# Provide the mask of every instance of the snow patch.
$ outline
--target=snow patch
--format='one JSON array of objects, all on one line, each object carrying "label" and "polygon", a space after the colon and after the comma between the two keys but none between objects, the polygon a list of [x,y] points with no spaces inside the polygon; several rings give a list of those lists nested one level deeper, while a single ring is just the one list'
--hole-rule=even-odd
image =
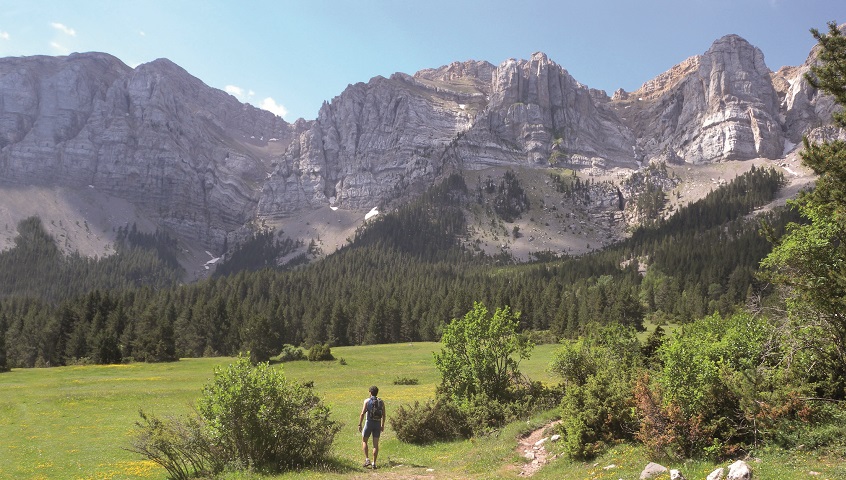
[{"label": "snow patch", "polygon": [[330,209],[333,211],[337,211],[338,209],[338,207],[336,206],[330,206]]},{"label": "snow patch", "polygon": [[466,108],[466,104],[458,104],[458,105],[461,110],[465,110]]},{"label": "snow patch", "polygon": [[204,264],[204,269],[209,270],[211,266],[215,265],[218,261],[220,261],[221,257],[214,257],[214,256],[211,252],[207,251],[204,252],[212,258]]},{"label": "snow patch", "polygon": [[792,170],[792,169],[785,165],[783,165],[782,168],[786,171],[794,176],[797,176],[798,178],[799,174],[798,173]]},{"label": "snow patch", "polygon": [[379,215],[379,212],[377,207],[373,207],[365,216],[365,220],[367,220],[375,216]]}]

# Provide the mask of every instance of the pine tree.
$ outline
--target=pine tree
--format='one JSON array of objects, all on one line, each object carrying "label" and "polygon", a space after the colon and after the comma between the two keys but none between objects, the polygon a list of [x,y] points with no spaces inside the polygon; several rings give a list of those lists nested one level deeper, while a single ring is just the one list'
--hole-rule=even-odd
[{"label": "pine tree", "polygon": [[[813,190],[801,194],[792,204],[807,221],[801,224],[794,223],[788,226],[788,231],[762,263],[768,279],[787,288],[791,299],[788,303],[793,318],[799,322],[800,330],[808,332],[808,338],[825,342],[815,346],[818,351],[826,352],[826,366],[820,370],[831,369],[822,375],[837,379],[830,384],[826,394],[842,398],[846,396],[846,141],[836,140],[813,145],[805,137],[805,150],[802,154],[803,163],[811,168],[819,177]],[[832,96],[841,107],[846,107],[846,39],[833,21],[826,34],[811,30],[819,45],[819,63],[811,68],[811,73],[806,77],[811,84]],[[846,129],[846,113],[842,110],[832,115],[836,126]]]}]

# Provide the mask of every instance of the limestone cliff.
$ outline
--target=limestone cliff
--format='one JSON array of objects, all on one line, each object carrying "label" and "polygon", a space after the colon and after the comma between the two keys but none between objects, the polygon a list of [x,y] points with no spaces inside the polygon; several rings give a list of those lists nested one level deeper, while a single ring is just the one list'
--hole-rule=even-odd
[{"label": "limestone cliff", "polygon": [[835,105],[819,94],[802,77],[815,59],[813,51],[805,65],[770,71],[760,50],[734,34],[718,39],[705,53],[691,57],[632,92],[618,90],[613,97],[580,83],[541,52],[525,60],[508,59],[497,66],[481,61],[458,62],[410,75],[400,73],[352,85],[321,108],[316,120],[290,124],[268,112],[238,102],[233,96],[209,87],[168,60],[157,60],[132,69],[108,54],[91,53],[57,57],[0,58],[0,180],[3,184],[93,188],[142,208],[155,223],[208,248],[220,248],[226,235],[256,221],[280,222],[316,208],[367,209],[411,195],[435,181],[442,172],[516,166],[531,168],[553,165],[600,172],[617,167],[635,169],[655,159],[696,164],[757,158],[779,159],[808,133],[820,132]]},{"label": "limestone cliff", "polygon": [[158,223],[188,238],[201,240],[206,245],[220,245],[225,234],[254,218],[258,194],[275,156],[282,154],[298,128],[267,112],[241,103],[226,93],[209,87],[168,60],[157,60],[133,69],[107,54],[91,53],[57,57],[0,58],[0,177],[6,184],[53,185],[74,188],[94,188],[128,200],[142,207]]}]

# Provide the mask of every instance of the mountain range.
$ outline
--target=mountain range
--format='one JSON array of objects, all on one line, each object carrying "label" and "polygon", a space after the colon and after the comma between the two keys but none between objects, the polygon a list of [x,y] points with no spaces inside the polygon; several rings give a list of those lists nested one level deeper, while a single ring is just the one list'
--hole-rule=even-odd
[{"label": "mountain range", "polygon": [[[110,254],[115,228],[133,223],[174,233],[196,265],[219,256],[225,245],[262,228],[280,229],[290,236],[321,241],[327,251],[339,246],[363,222],[365,214],[405,201],[452,172],[463,172],[469,183],[513,169],[535,195],[535,224],[521,223],[523,230],[539,232],[524,239],[529,250],[549,249],[563,235],[589,235],[573,226],[611,216],[611,226],[588,229],[604,242],[623,235],[634,216],[615,215],[641,191],[621,184],[650,164],[663,163],[672,169],[677,200],[695,200],[692,189],[753,164],[773,163],[808,181],[795,163],[795,151],[803,136],[822,137],[838,134],[828,124],[835,103],[817,92],[803,77],[817,56],[813,50],[803,65],[770,71],[760,50],[737,35],[720,38],[703,54],[690,57],[632,92],[619,90],[610,95],[582,84],[543,53],[533,53],[528,60],[509,59],[497,65],[482,61],[469,61],[353,84],[322,106],[315,120],[290,122],[208,86],[169,60],[161,59],[132,68],[106,53],[82,53],[59,57],[40,56],[0,58],[0,216],[5,217],[5,246],[10,245],[17,219],[36,213],[65,248],[93,256]],[[564,202],[550,188],[549,171],[617,182],[620,186],[591,198],[553,225],[539,217]],[[518,243],[489,233],[487,239],[499,249]]]}]

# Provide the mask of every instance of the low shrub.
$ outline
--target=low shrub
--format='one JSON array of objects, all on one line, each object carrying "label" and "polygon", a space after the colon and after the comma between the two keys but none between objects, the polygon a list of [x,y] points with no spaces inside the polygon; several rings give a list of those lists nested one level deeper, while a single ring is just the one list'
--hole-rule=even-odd
[{"label": "low shrub", "polygon": [[330,361],[335,360],[334,356],[331,353],[331,349],[328,344],[315,344],[310,348],[308,355],[308,360],[313,362],[316,361]]},{"label": "low shrub", "polygon": [[302,349],[298,347],[288,344],[284,344],[279,355],[279,362],[286,362],[304,360],[306,359],[306,355]]},{"label": "low shrub", "polygon": [[561,421],[560,427],[564,441],[564,452],[574,459],[588,459],[599,455],[608,447],[632,438],[637,428],[637,418],[634,412],[633,377],[642,362],[641,350],[633,329],[616,325],[594,328],[587,336],[574,341],[566,341],[556,353],[549,369],[563,378],[565,389],[560,405]]},{"label": "low shrub", "polygon": [[221,470],[223,466],[218,455],[204,434],[203,426],[199,417],[195,416],[182,420],[175,418],[162,419],[147,414],[141,409],[139,413],[141,420],[135,423],[138,430],[128,450],[142,455],[164,468],[171,479],[182,480],[204,475]]},{"label": "low shrub", "polygon": [[213,381],[204,387],[202,396],[197,404],[197,412],[185,420],[171,419],[161,420],[141,413],[142,421],[137,423],[138,430],[130,450],[143,455],[164,467],[173,478],[181,479],[220,473],[224,468],[239,468],[273,473],[278,471],[316,465],[326,460],[335,436],[340,429],[340,424],[330,419],[330,411],[314,393],[311,386],[286,380],[280,369],[272,369],[266,362],[253,366],[248,355],[239,357],[236,362],[225,368],[216,368]]},{"label": "low shrub", "polygon": [[440,398],[436,400],[429,400],[422,404],[417,401],[409,405],[400,405],[389,419],[390,423],[398,438],[403,442],[421,445],[438,441],[448,441],[460,438],[467,438],[473,433],[465,416],[453,402],[445,398]]},{"label": "low shrub", "polygon": [[318,463],[327,456],[335,435],[340,429],[339,423],[330,419],[330,411],[313,392],[312,388],[286,379],[280,369],[273,369],[265,363],[252,367],[248,358],[241,357],[225,369],[216,369],[212,383],[206,385],[197,406],[198,412],[206,423],[213,444],[219,445],[225,457],[257,469],[297,468]]},{"label": "low shrub", "polygon": [[419,384],[419,380],[417,378],[403,377],[398,377],[393,380],[393,384],[396,385],[417,385]]}]

